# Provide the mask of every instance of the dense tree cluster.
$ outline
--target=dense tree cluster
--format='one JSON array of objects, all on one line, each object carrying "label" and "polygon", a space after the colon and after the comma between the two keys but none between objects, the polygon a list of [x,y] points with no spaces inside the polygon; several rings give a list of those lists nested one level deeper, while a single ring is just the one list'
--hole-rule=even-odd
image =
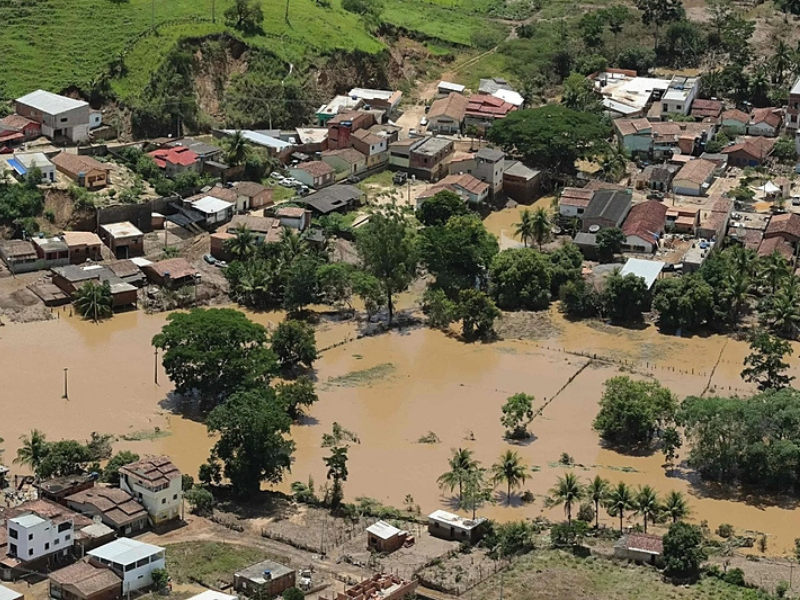
[{"label": "dense tree cluster", "polygon": [[44,196],[41,190],[37,187],[41,179],[41,171],[37,168],[33,168],[28,172],[20,185],[7,182],[0,171],[0,223],[8,225],[15,225],[17,229],[24,229],[29,235],[38,231],[38,223],[33,219],[41,214],[44,207]]}]

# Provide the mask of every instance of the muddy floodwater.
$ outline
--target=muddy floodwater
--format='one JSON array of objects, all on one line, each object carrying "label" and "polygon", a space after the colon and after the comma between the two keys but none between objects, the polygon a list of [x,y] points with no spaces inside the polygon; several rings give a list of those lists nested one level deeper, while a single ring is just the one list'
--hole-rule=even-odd
[{"label": "muddy floodwater", "polygon": [[[287,492],[291,481],[314,478],[318,490],[326,479],[319,439],[335,420],[358,434],[362,443],[352,446],[345,492],[349,499],[364,495],[400,507],[409,493],[424,513],[452,506],[453,498],[440,492],[434,481],[444,471],[451,448],[469,447],[487,468],[508,447],[517,450],[529,466],[536,467],[523,487],[535,494],[535,502],[522,505],[516,495],[507,507],[503,489],[498,490],[497,503],[482,509],[481,513],[502,520],[560,515],[560,509],[545,509],[544,497],[564,470],[557,462],[564,451],[575,459],[577,473],[585,479],[598,473],[612,481],[652,485],[664,494],[675,488],[688,494],[693,521],[707,520],[712,530],[721,523],[768,534],[768,553],[788,553],[800,531],[800,522],[790,500],[741,497],[704,486],[682,465],[667,475],[660,452],[649,456],[626,456],[603,448],[591,426],[605,379],[621,373],[656,378],[682,398],[692,394],[748,394],[755,391],[739,378],[747,345],[721,336],[682,338],[662,336],[651,326],[636,330],[613,328],[595,322],[568,323],[554,311],[544,316],[540,338],[471,346],[422,327],[357,340],[355,323],[320,324],[317,334],[319,348],[328,348],[343,340],[351,341],[324,351],[316,367],[320,400],[291,432],[297,446],[292,472],[279,488]],[[93,430],[127,437],[114,448],[170,455],[182,470],[195,475],[212,443],[202,423],[172,413],[171,385],[155,359],[150,340],[165,322],[165,316],[131,312],[99,325],[70,318],[0,328],[0,437],[5,438],[6,463],[15,455],[21,435],[36,427],[50,438],[88,438]],[[504,441],[499,409],[507,397],[518,392],[530,393],[544,410],[531,426],[534,437],[518,445]],[[283,316],[276,313],[251,316],[258,322],[275,325]],[[417,441],[431,431],[441,442],[428,445]],[[68,369],[68,399],[63,399],[64,369]],[[616,522],[603,513],[600,521],[612,527]]]}]

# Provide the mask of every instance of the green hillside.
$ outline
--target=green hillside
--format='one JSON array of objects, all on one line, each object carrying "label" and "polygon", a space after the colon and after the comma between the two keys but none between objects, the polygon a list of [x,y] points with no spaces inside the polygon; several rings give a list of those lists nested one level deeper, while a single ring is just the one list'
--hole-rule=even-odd
[{"label": "green hillside", "polygon": [[[3,25],[3,43],[0,76],[7,94],[14,97],[38,88],[60,90],[72,85],[81,86],[108,70],[108,64],[124,53],[126,76],[112,80],[113,89],[124,99],[133,96],[148,82],[151,75],[178,39],[228,31],[223,18],[224,10],[233,3],[229,0],[0,0],[0,21]],[[378,52],[384,45],[369,32],[359,17],[342,9],[341,1],[289,0],[289,21],[284,19],[286,6],[283,0],[261,2],[265,15],[262,34],[244,37],[250,45],[268,49],[287,61],[297,63],[305,57],[321,55],[336,49]],[[493,14],[506,4],[501,0],[394,0],[386,3],[383,17],[386,22],[452,44],[471,45],[473,33],[485,29],[488,21],[480,14]],[[215,1],[216,21],[212,23],[212,5]],[[158,26],[156,35],[150,30],[153,22]],[[452,17],[460,11],[464,12],[457,20]]]}]

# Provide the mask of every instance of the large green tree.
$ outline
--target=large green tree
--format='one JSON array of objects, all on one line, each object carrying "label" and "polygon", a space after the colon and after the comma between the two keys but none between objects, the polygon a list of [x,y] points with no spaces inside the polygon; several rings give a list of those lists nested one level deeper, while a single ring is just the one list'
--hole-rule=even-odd
[{"label": "large green tree", "polygon": [[293,367],[297,365],[302,365],[310,369],[318,356],[314,330],[312,326],[302,321],[289,319],[280,323],[271,336],[271,348],[283,366]]},{"label": "large green tree", "polygon": [[451,217],[465,215],[469,213],[463,198],[454,192],[447,190],[442,190],[430,197],[423,200],[416,212],[416,217],[424,227],[439,226],[443,226],[449,221]]},{"label": "large green tree", "polygon": [[576,174],[575,160],[593,157],[604,149],[603,143],[610,133],[608,125],[597,115],[577,111],[558,105],[548,105],[544,107],[511,112],[506,118],[497,121],[488,132],[488,137],[491,142],[503,148],[507,153],[519,156],[526,162],[545,171],[549,176],[557,178]]},{"label": "large green tree", "polygon": [[44,479],[79,474],[83,472],[85,467],[92,459],[89,449],[83,444],[75,440],[61,440],[47,444],[46,451],[37,471],[37,475]]},{"label": "large green tree", "polygon": [[209,433],[219,437],[211,452],[212,461],[220,460],[224,466],[224,475],[229,479],[234,492],[241,497],[251,496],[259,490],[261,482],[277,483],[282,480],[285,471],[290,470],[292,454],[295,446],[288,436],[292,420],[278,401],[274,391],[266,386],[257,389],[237,392],[233,394],[223,403],[214,408],[209,414],[206,423]]},{"label": "large green tree", "polygon": [[700,565],[706,556],[702,548],[703,536],[699,526],[679,522],[672,524],[663,539],[663,556],[667,572],[674,575],[686,577],[692,577],[697,575]]},{"label": "large green tree", "polygon": [[676,398],[670,391],[657,382],[637,381],[625,376],[618,376],[607,380],[604,384],[604,392],[600,401],[600,409],[594,421],[593,426],[607,442],[624,448],[633,446],[648,447],[651,443],[656,432],[673,422],[678,406]]},{"label": "large green tree", "polygon": [[527,429],[534,417],[533,405],[534,397],[524,393],[518,393],[509,397],[502,408],[501,424],[506,428],[506,436],[512,439],[525,439],[530,435]]},{"label": "large green tree", "polygon": [[501,251],[494,259],[490,269],[490,293],[501,309],[508,310],[522,309],[527,310],[540,310],[549,307],[551,288],[551,268],[546,256],[532,249],[518,248]]},{"label": "large green tree", "polygon": [[685,10],[680,0],[635,0],[635,7],[641,11],[641,16],[643,24],[653,28],[654,42],[654,49],[658,49],[659,34],[661,27],[673,22],[681,20],[685,17]]},{"label": "large green tree", "polygon": [[368,224],[362,228],[357,238],[357,249],[366,272],[374,276],[381,284],[388,309],[388,322],[391,327],[394,313],[394,296],[405,290],[416,275],[418,258],[415,234],[408,221],[398,207],[391,206],[372,215]]},{"label": "large green tree", "polygon": [[643,278],[632,273],[623,276],[616,270],[605,280],[605,287],[602,293],[602,300],[605,313],[614,321],[623,322],[631,322],[641,320],[643,312],[649,308],[650,295],[647,286]]},{"label": "large green tree", "polygon": [[463,497],[463,488],[466,481],[479,467],[479,463],[474,458],[472,450],[459,448],[453,451],[448,463],[449,470],[438,477],[437,483],[441,489],[446,489],[452,491],[458,489],[458,500],[460,504]]},{"label": "large green tree", "polygon": [[751,352],[744,360],[745,367],[741,373],[741,377],[746,381],[756,383],[761,391],[772,389],[777,390],[787,387],[795,377],[785,374],[790,365],[783,359],[793,354],[793,349],[789,342],[776,337],[765,331],[759,330],[752,335],[750,342],[750,348]]},{"label": "large green tree", "polygon": [[654,288],[652,306],[658,313],[658,324],[661,329],[670,332],[680,328],[687,330],[694,330],[704,324],[710,316],[713,308],[714,295],[712,287],[697,275],[692,274],[677,278],[667,278],[657,281]]},{"label": "large green tree", "polygon": [[469,341],[490,338],[494,331],[494,321],[502,314],[490,297],[483,292],[475,289],[464,289],[459,293],[458,300],[457,313],[462,322],[462,335],[464,339]]},{"label": "large green tree", "polygon": [[194,309],[188,312],[170,314],[161,332],[154,337],[152,342],[155,347],[163,350],[163,365],[179,394],[186,395],[195,393],[205,399],[219,402],[236,390],[245,387],[261,387],[266,385],[277,371],[277,359],[268,346],[268,334],[266,328],[249,320],[243,313],[232,309]]},{"label": "large green tree", "polygon": [[120,451],[109,460],[102,472],[101,481],[114,485],[119,485],[119,468],[126,465],[133,463],[139,460],[139,455],[130,451]]},{"label": "large green tree", "polygon": [[28,436],[24,435],[20,437],[22,443],[20,447],[17,451],[16,457],[13,462],[19,464],[27,466],[36,473],[38,470],[46,454],[48,445],[45,434],[37,429],[33,429]]}]

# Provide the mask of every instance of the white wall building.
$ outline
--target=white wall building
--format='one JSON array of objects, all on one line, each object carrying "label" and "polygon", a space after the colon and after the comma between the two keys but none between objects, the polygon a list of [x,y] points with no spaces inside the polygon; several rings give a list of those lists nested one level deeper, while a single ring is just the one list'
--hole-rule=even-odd
[{"label": "white wall building", "polygon": [[121,538],[88,552],[90,562],[108,567],[122,579],[122,590],[124,594],[152,586],[152,572],[156,569],[165,569],[166,565],[164,548],[145,543],[129,538]]},{"label": "white wall building", "polygon": [[206,196],[191,203],[191,207],[196,210],[204,214],[206,219],[206,225],[212,225],[226,222],[232,218],[236,204],[210,196]]},{"label": "white wall building", "polygon": [[675,114],[688,115],[691,109],[691,105],[697,93],[699,86],[699,79],[692,77],[687,77],[675,76],[670,82],[668,89],[661,99],[661,114]]},{"label": "white wall building", "polygon": [[120,488],[129,493],[145,507],[151,520],[155,525],[180,517],[182,501],[182,474],[167,457],[148,457],[135,463],[123,466],[119,469],[120,477]]},{"label": "white wall building", "polygon": [[22,561],[29,562],[58,552],[66,556],[73,544],[73,522],[68,520],[57,523],[39,516],[33,513],[28,513],[7,520],[8,553]]},{"label": "white wall building", "polygon": [[42,90],[38,90],[15,100],[16,113],[41,124],[41,130],[42,134],[52,139],[58,136],[64,136],[77,143],[87,140],[89,136],[90,120],[90,107],[87,102],[66,97]]}]

